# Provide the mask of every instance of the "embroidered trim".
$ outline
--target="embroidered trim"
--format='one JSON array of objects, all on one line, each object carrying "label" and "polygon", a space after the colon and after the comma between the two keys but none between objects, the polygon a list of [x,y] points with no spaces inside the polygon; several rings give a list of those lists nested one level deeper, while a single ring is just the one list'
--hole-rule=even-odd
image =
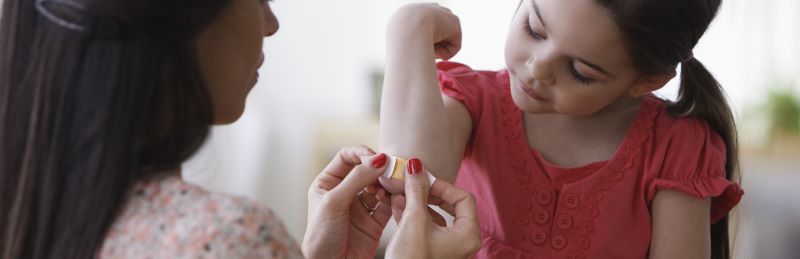
[{"label": "embroidered trim", "polygon": [[[650,136],[652,125],[657,112],[652,106],[656,104],[656,100],[649,96],[645,98],[634,122],[642,125],[632,125],[627,140],[623,141],[620,152],[588,179],[584,179],[588,191],[580,195],[581,201],[579,208],[584,219],[575,218],[575,231],[580,230],[579,238],[570,244],[570,249],[567,253],[568,257],[577,259],[586,258],[585,254],[590,246],[590,235],[595,232],[594,222],[599,214],[598,204],[604,197],[604,193],[624,177],[624,172],[632,167],[637,151]],[[515,207],[518,213],[513,216],[512,220],[515,227],[510,234],[510,240],[516,244],[522,243],[526,238],[529,232],[528,227],[532,225],[533,211],[534,205],[532,201],[537,190],[531,172],[534,168],[528,161],[531,155],[527,146],[523,145],[524,129],[519,131],[522,120],[519,110],[511,97],[510,87],[504,89],[501,99],[502,123],[505,128],[503,136],[506,142],[507,153],[512,159],[511,166],[516,173],[514,177],[521,186],[519,190],[520,197],[517,201]]]}]

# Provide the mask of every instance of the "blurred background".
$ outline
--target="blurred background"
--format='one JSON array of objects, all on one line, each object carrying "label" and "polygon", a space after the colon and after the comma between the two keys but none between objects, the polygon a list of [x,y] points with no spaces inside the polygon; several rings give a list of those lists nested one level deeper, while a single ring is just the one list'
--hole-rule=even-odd
[{"label": "blurred background", "polygon": [[[234,125],[214,128],[210,139],[200,152],[185,165],[185,178],[213,190],[248,196],[268,205],[281,217],[296,240],[302,240],[306,219],[306,191],[312,179],[342,146],[358,144],[377,147],[379,97],[384,63],[384,28],[390,14],[401,5],[416,1],[390,0],[342,0],[334,1],[302,0],[281,0],[270,3],[281,23],[281,28],[277,35],[265,41],[266,62],[260,71],[261,79],[249,97],[245,115]],[[735,214],[738,225],[735,243],[736,258],[800,258],[800,174],[800,66],[800,0],[725,0],[720,13],[695,50],[695,56],[709,68],[726,90],[737,116],[741,144],[743,184],[747,194]],[[462,51],[453,59],[477,69],[497,70],[504,67],[503,50],[506,33],[518,0],[492,0],[437,1],[461,17],[464,36]],[[657,94],[674,100],[677,92],[677,82],[672,82]]]}]

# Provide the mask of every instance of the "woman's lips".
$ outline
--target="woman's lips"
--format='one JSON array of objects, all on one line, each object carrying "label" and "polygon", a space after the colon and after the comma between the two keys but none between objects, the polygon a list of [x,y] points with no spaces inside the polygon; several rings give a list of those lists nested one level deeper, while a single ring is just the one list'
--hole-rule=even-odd
[{"label": "woman's lips", "polygon": [[541,101],[547,101],[547,100],[537,93],[534,88],[523,81],[518,79],[518,87],[529,97],[536,100]]},{"label": "woman's lips", "polygon": [[256,68],[254,75],[254,83],[257,82],[260,76],[259,72],[258,71],[263,64],[265,59],[263,53],[262,54],[260,57],[259,65]]}]

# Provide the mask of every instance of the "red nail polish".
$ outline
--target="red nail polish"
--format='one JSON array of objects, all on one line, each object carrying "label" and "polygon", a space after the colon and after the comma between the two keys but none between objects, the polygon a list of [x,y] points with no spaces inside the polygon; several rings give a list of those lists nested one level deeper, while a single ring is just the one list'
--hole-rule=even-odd
[{"label": "red nail polish", "polygon": [[421,162],[419,159],[415,158],[408,161],[407,167],[409,175],[416,175],[420,173],[422,168]]},{"label": "red nail polish", "polygon": [[387,161],[387,157],[385,153],[382,153],[373,158],[370,165],[374,168],[379,168],[383,167],[386,163]]}]

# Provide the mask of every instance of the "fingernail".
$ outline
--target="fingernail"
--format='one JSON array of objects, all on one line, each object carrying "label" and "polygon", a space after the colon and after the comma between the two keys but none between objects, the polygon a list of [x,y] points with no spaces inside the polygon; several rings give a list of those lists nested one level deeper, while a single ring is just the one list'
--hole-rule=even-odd
[{"label": "fingernail", "polygon": [[416,175],[420,173],[422,167],[421,162],[419,159],[415,158],[410,160],[409,161],[407,165],[408,174],[411,175]]},{"label": "fingernail", "polygon": [[385,153],[382,153],[373,158],[370,164],[373,168],[381,168],[385,165],[387,161],[387,157]]}]

